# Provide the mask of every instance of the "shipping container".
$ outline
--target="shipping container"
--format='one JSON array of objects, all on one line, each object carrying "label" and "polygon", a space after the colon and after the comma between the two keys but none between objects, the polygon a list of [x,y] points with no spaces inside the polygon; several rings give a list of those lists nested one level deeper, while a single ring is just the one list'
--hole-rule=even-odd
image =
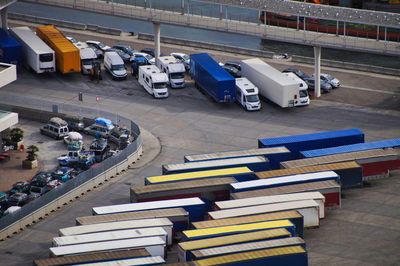
[{"label": "shipping container", "polygon": [[191,241],[182,242],[178,243],[178,260],[181,262],[190,261],[190,251],[205,248],[215,247],[228,245],[230,244],[241,243],[258,241],[281,238],[291,237],[291,233],[287,229],[281,228],[280,229],[266,230],[247,233],[241,233],[233,235]]},{"label": "shipping container", "polygon": [[296,235],[303,238],[304,225],[304,221],[303,217],[299,212],[294,210],[295,211],[286,211],[270,213],[240,217],[223,219],[201,221],[192,223],[193,228],[198,229],[214,227],[232,225],[239,224],[243,224],[255,222],[270,221],[287,219],[291,221],[295,225]]},{"label": "shipping container", "polygon": [[148,202],[131,203],[129,204],[112,205],[100,207],[93,207],[92,211],[94,215],[114,214],[116,213],[133,212],[138,211],[159,209],[174,208],[180,207],[184,209],[189,212],[189,222],[203,220],[205,211],[205,204],[198,196],[193,198],[177,199]]},{"label": "shipping container", "polygon": [[92,262],[92,263],[113,260],[142,257],[149,257],[150,253],[146,249],[142,248],[126,250],[119,251],[105,252],[97,252],[93,254],[77,255],[67,256],[61,257],[40,259],[34,260],[34,265],[39,266],[56,266],[87,263]]},{"label": "shipping container", "polygon": [[189,74],[194,80],[196,88],[199,88],[205,92],[210,96],[217,102],[235,102],[235,79],[227,72],[209,55],[205,53],[199,54],[190,54],[190,69]]},{"label": "shipping container", "polygon": [[197,171],[208,170],[222,169],[226,168],[241,167],[239,166],[246,167],[253,171],[262,171],[269,170],[270,168],[268,159],[262,156],[250,156],[252,157],[235,158],[214,160],[206,161],[193,162],[170,164],[163,164],[162,169],[163,175],[174,174]]},{"label": "shipping container", "polygon": [[51,72],[55,72],[56,68],[55,63],[55,52],[28,27],[24,26],[22,27],[15,27],[10,29],[10,34],[21,44],[22,48],[22,54],[23,64],[29,69],[37,73]]},{"label": "shipping container", "polygon": [[303,200],[312,200],[316,201],[319,205],[319,218],[321,219],[325,218],[325,197],[319,192],[299,192],[301,193],[296,193],[277,195],[268,196],[254,197],[249,198],[215,202],[215,210],[221,210],[228,209],[245,207],[283,202],[289,202]]},{"label": "shipping container", "polygon": [[304,150],[300,152],[302,158],[309,158],[339,154],[353,152],[377,149],[396,148],[400,147],[400,138],[395,139],[391,139],[379,141],[363,143],[359,143],[355,144],[338,146],[324,149],[310,149]]},{"label": "shipping container", "polygon": [[333,171],[340,176],[340,183],[342,188],[362,187],[363,167],[354,161],[348,161],[350,162],[345,162],[325,164],[295,168],[274,170],[255,173],[257,177],[261,179],[268,178],[272,178],[281,176],[285,176],[299,174],[310,173],[324,171]]},{"label": "shipping container", "polygon": [[168,240],[168,233],[161,227],[153,227],[149,228],[139,228],[124,230],[109,231],[105,232],[93,233],[74,235],[64,236],[58,237],[54,237],[52,242],[54,247],[61,246],[81,244],[96,242],[110,241],[122,239],[131,239],[145,237],[150,237],[157,236],[163,239],[167,244]]},{"label": "shipping container", "polygon": [[307,228],[319,227],[319,204],[313,200],[305,200],[301,201],[287,202],[260,205],[240,208],[235,208],[231,209],[214,211],[208,212],[209,219],[225,219],[246,216],[271,213],[284,211],[295,210],[302,214],[304,218],[304,227]]},{"label": "shipping container", "polygon": [[264,148],[252,149],[229,151],[219,152],[198,154],[186,155],[184,157],[184,162],[204,161],[220,159],[236,158],[256,156],[262,156],[266,157],[269,161],[270,165],[272,169],[278,169],[280,166],[280,162],[290,160],[290,152],[287,148],[283,147],[274,147],[272,148]]},{"label": "shipping container", "polygon": [[291,234],[291,236],[295,236],[296,233],[294,224],[288,219],[283,220],[267,221],[251,223],[235,225],[221,226],[209,228],[186,230],[182,232],[182,238],[180,242],[197,240],[216,237],[229,235],[248,232],[276,229],[280,228],[284,228],[288,230]]},{"label": "shipping container", "polygon": [[265,188],[269,188],[273,187],[289,185],[299,183],[304,183],[320,181],[333,180],[339,183],[340,179],[339,175],[332,171],[324,171],[322,172],[311,173],[286,176],[277,177],[273,178],[263,179],[249,181],[233,183],[231,184],[231,188],[232,192],[240,192],[260,189]]},{"label": "shipping container", "polygon": [[292,246],[290,247],[274,248],[241,253],[221,256],[205,259],[195,261],[197,266],[222,265],[233,265],[237,266],[258,265],[264,265],[285,266],[289,265],[304,266],[308,266],[308,258],[306,250],[299,246]]},{"label": "shipping container", "polygon": [[255,197],[275,195],[303,192],[316,191],[320,192],[325,198],[325,207],[340,207],[341,189],[340,185],[336,181],[328,180],[329,181],[324,181],[305,183],[296,184],[263,189],[257,190],[247,191],[235,193],[231,193],[231,199],[241,199]]},{"label": "shipping container", "polygon": [[0,62],[12,64],[19,66],[21,66],[22,62],[22,48],[21,44],[7,33],[4,29],[0,29]]},{"label": "shipping container", "polygon": [[252,180],[256,179],[254,172],[247,167],[238,167],[234,168],[230,168],[213,170],[203,171],[198,171],[176,174],[163,175],[159,176],[147,177],[145,179],[145,185],[159,184],[162,183],[184,181],[197,180],[205,178],[222,177],[234,177],[238,181],[245,181]]},{"label": "shipping container", "polygon": [[161,227],[168,233],[168,245],[172,245],[173,235],[172,223],[169,219],[165,218],[155,218],[153,219],[145,219],[124,221],[104,223],[93,224],[68,227],[59,229],[59,236],[66,236],[79,235],[93,233],[114,231],[121,230],[144,228],[148,228]]},{"label": "shipping container", "polygon": [[189,181],[185,181],[170,183],[165,183],[148,186],[132,186],[130,190],[130,196],[131,202],[143,202],[183,198],[198,197],[204,201],[208,210],[210,210],[213,204],[217,200],[227,200],[230,196],[230,183],[235,183],[236,179],[229,177],[224,177],[222,178],[212,178]]},{"label": "shipping container", "polygon": [[171,208],[169,209],[160,209],[145,211],[141,211],[120,213],[104,215],[99,215],[79,217],[76,218],[76,225],[84,225],[101,223],[110,222],[133,220],[152,218],[168,218],[174,225],[174,231],[176,227],[181,227],[186,230],[189,223],[189,213],[182,208]]},{"label": "shipping container", "polygon": [[95,263],[81,264],[79,265],[86,266],[125,266],[146,265],[159,265],[164,264],[166,263],[164,259],[160,256],[153,256],[155,257],[151,257],[135,258],[118,260],[101,262],[99,263]]},{"label": "shipping container", "polygon": [[56,58],[56,64],[57,70],[64,74],[81,71],[80,52],[78,48],[73,45],[62,33],[52,25],[45,26],[37,26],[36,31],[37,36],[43,40],[48,46],[54,50]]},{"label": "shipping container", "polygon": [[145,248],[149,252],[151,256],[160,256],[165,259],[166,251],[166,242],[159,237],[142,237],[144,238],[129,239],[110,241],[91,243],[75,245],[64,246],[58,247],[50,247],[50,257],[68,256],[73,255],[93,253],[98,252],[105,251],[128,250],[128,249]]},{"label": "shipping container", "polygon": [[351,144],[360,143],[364,143],[364,134],[361,130],[357,129],[350,129],[346,130],[332,131],[325,132],[308,134],[282,137],[262,139],[258,139],[259,148],[271,147],[284,146],[289,149],[292,153],[292,160],[300,158],[300,151],[308,150],[313,149],[319,149],[332,147]]},{"label": "shipping container", "polygon": [[290,238],[285,238],[269,240],[248,243],[244,243],[210,248],[194,250],[190,252],[190,256],[193,257],[193,260],[197,260],[224,255],[233,254],[264,249],[282,247],[296,246],[300,246],[306,249],[306,245],[304,240],[299,237],[288,237]]}]

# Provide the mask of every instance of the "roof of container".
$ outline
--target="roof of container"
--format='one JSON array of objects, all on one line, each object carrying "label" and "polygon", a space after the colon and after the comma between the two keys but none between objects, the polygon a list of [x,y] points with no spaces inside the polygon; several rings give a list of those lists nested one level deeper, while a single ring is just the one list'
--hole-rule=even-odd
[{"label": "roof of container", "polygon": [[171,164],[167,164],[163,165],[163,168],[169,171],[185,169],[197,169],[210,167],[214,167],[236,165],[243,165],[255,163],[264,163],[268,162],[268,159],[262,156],[252,156],[250,157],[233,158],[227,159],[222,159],[206,161],[201,161],[181,163]]},{"label": "roof of container", "polygon": [[251,264],[251,260],[269,257],[306,253],[303,247],[299,246],[292,246],[288,247],[285,247],[266,249],[254,251],[239,253],[228,255],[214,257],[200,260],[196,260],[196,264],[200,266],[213,265],[232,263],[239,262],[250,261],[247,263]]},{"label": "roof of container", "polygon": [[212,220],[208,220],[196,222],[192,222],[193,227],[198,229],[211,227],[222,226],[237,224],[242,224],[256,222],[274,220],[278,220],[296,218],[301,218],[303,217],[298,211],[294,210],[292,211],[286,211],[270,213],[254,215],[241,217],[222,219]]},{"label": "roof of container", "polygon": [[32,32],[30,28],[26,26],[21,26],[23,27],[14,27],[10,29],[13,32],[21,39],[26,43],[29,43],[30,46],[33,47],[36,52],[47,53],[54,53],[54,51],[42,40],[33,32]]},{"label": "roof of container", "polygon": [[325,198],[320,192],[317,191],[313,192],[305,192],[285,194],[281,195],[261,196],[241,199],[237,199],[224,201],[218,201],[214,204],[220,209],[226,209],[251,206],[266,204],[295,201],[300,200],[304,200],[308,199],[319,200],[325,201]]},{"label": "roof of container", "polygon": [[322,172],[316,172],[312,173],[300,174],[287,176],[275,177],[277,178],[261,179],[248,181],[233,183],[230,185],[235,189],[240,189],[257,187],[262,186],[270,186],[280,184],[285,184],[300,181],[305,181],[303,182],[321,179],[325,179],[340,178],[335,172],[331,171],[324,171]]},{"label": "roof of container", "polygon": [[318,191],[324,189],[334,189],[340,191],[341,187],[336,181],[332,180],[328,180],[326,181],[321,181],[304,183],[282,186],[256,190],[240,192],[235,193],[231,193],[231,197],[234,199],[240,199],[261,196],[275,195],[282,194],[299,192],[306,191]]},{"label": "roof of container", "polygon": [[194,188],[208,187],[213,186],[217,186],[220,188],[221,185],[228,185],[231,183],[237,182],[235,178],[231,177],[223,177],[219,178],[211,178],[203,179],[188,181],[183,181],[171,183],[164,183],[145,186],[131,186],[131,193],[138,195],[143,195],[143,194],[167,191],[182,190]]},{"label": "roof of container", "polygon": [[97,214],[109,214],[123,212],[128,212],[144,210],[157,209],[167,208],[180,207],[196,205],[204,205],[204,202],[199,198],[195,197],[193,198],[175,199],[169,200],[165,200],[145,202],[134,203],[126,204],[114,205],[99,207],[94,207],[93,212]]},{"label": "roof of container", "polygon": [[323,156],[331,155],[335,154],[352,152],[384,148],[393,148],[400,147],[400,138],[395,139],[391,139],[379,141],[364,143],[360,143],[340,146],[322,149],[319,149],[304,151],[299,152],[306,158],[316,157]]},{"label": "roof of container", "polygon": [[186,155],[185,154],[185,158],[189,161],[198,161],[215,159],[224,158],[231,158],[245,156],[267,155],[271,154],[286,153],[290,153],[290,151],[285,147],[274,147],[272,148],[262,148],[250,149],[242,150],[228,151],[209,153]]},{"label": "roof of container", "polygon": [[81,266],[86,266],[84,265],[91,266],[118,266],[127,265],[131,266],[140,265],[156,265],[165,264],[165,260],[160,256],[150,256],[148,257],[147,257],[123,259],[116,261],[111,261],[99,262],[95,263],[81,264]]},{"label": "roof of container", "polygon": [[191,241],[182,242],[178,243],[179,247],[183,250],[187,251],[188,250],[194,250],[209,247],[213,247],[231,244],[237,243],[254,241],[264,239],[268,239],[280,237],[290,237],[291,235],[289,231],[285,228],[277,228],[279,229],[266,230],[256,231],[258,232],[243,233],[227,236],[218,237]]},{"label": "roof of container", "polygon": [[285,227],[293,226],[293,223],[289,220],[281,220],[267,221],[235,225],[231,225],[215,227],[198,229],[188,230],[183,231],[183,234],[190,238],[202,236],[206,236],[217,235],[226,233],[230,233],[248,231],[258,230],[265,229],[269,229]]},{"label": "roof of container", "polygon": [[48,37],[49,41],[50,41],[57,46],[57,48],[64,52],[73,52],[78,51],[79,53],[79,49],[72,44],[59,30],[54,27],[54,25],[49,25],[45,26],[38,26],[36,31],[40,31]]},{"label": "roof of container", "polygon": [[213,59],[209,54],[205,53],[201,53],[199,54],[191,54],[190,56],[191,60],[193,60],[197,63],[201,65],[204,69],[212,69],[212,73],[214,78],[218,81],[231,81],[235,82],[235,79],[226,71],[218,64],[218,62]]},{"label": "roof of container", "polygon": [[236,167],[234,168],[219,169],[213,170],[199,171],[183,173],[157,176],[149,177],[146,178],[149,182],[154,183],[162,182],[179,181],[189,179],[201,178],[206,177],[210,177],[223,176],[240,174],[249,173],[254,173],[247,167]]},{"label": "roof of container", "polygon": [[92,254],[79,255],[71,256],[57,257],[34,260],[34,264],[38,266],[63,265],[75,264],[89,262],[104,261],[116,259],[130,258],[151,256],[147,250],[143,248],[136,248],[138,249],[123,250],[119,251],[105,252],[99,252]]},{"label": "roof of container", "polygon": [[269,240],[260,241],[247,243],[243,243],[218,247],[209,248],[196,250],[193,250],[192,253],[197,259],[201,259],[201,257],[220,255],[243,252],[248,251],[268,248],[272,248],[285,246],[300,245],[304,245],[305,241],[299,237],[291,237],[287,238],[284,238]]},{"label": "roof of container", "polygon": [[2,29],[0,29],[0,43],[2,47],[21,47],[21,44],[12,37],[5,31]]},{"label": "roof of container", "polygon": [[243,216],[258,214],[276,212],[281,211],[302,209],[303,208],[318,208],[319,204],[313,200],[302,200],[298,201],[267,204],[254,206],[230,209],[215,211],[208,212],[209,216],[213,219],[219,219],[236,217]]},{"label": "roof of container", "polygon": [[322,164],[313,166],[309,166],[296,168],[282,169],[259,172],[255,173],[257,177],[261,179],[264,178],[268,178],[282,176],[293,175],[297,174],[317,172],[324,171],[332,171],[344,169],[357,168],[361,168],[361,167],[357,162],[353,161],[348,161],[350,162],[343,162],[326,164]]},{"label": "roof of container", "polygon": [[364,135],[364,133],[359,129],[346,129],[348,130],[331,131],[318,133],[314,133],[301,135],[289,136],[273,138],[262,139],[258,139],[265,145],[283,145],[287,143],[292,143],[296,142],[309,141],[334,138],[355,135]]},{"label": "roof of container", "polygon": [[158,209],[142,211],[130,212],[112,214],[88,216],[82,217],[77,217],[76,219],[77,223],[82,225],[87,224],[103,223],[107,222],[120,221],[133,220],[151,218],[161,218],[179,216],[188,216],[188,212],[182,208],[169,208],[165,209]]},{"label": "roof of container", "polygon": [[284,168],[295,168],[323,164],[349,161],[367,159],[375,158],[396,157],[399,155],[394,149],[389,148],[387,149],[376,149],[361,151],[345,153],[331,155],[312,158],[308,158],[289,161],[281,162],[281,166]]}]

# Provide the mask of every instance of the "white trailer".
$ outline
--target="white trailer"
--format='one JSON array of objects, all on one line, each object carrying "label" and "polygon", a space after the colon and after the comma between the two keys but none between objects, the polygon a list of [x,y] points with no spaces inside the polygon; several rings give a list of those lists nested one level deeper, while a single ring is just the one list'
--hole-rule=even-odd
[{"label": "white trailer", "polygon": [[82,48],[80,49],[81,67],[82,74],[90,74],[90,70],[92,69],[94,60],[98,59],[97,58],[97,56],[95,52],[92,48],[86,47],[88,48]]},{"label": "white trailer", "polygon": [[184,75],[186,71],[184,64],[182,63],[177,62],[175,57],[171,56],[162,56],[157,58],[156,62],[156,66],[163,72],[167,74],[169,80],[168,84],[173,88],[181,88],[185,87],[185,82]]},{"label": "white trailer", "polygon": [[160,256],[157,256],[153,257],[142,257],[138,258],[120,259],[115,259],[117,260],[98,262],[90,263],[78,264],[81,266],[130,266],[141,265],[139,266],[148,265],[156,265],[165,264],[165,260]]},{"label": "white trailer", "polygon": [[144,87],[145,90],[155,98],[168,98],[168,88],[167,90],[168,77],[165,73],[161,73],[159,69],[154,65],[148,65],[144,66],[139,66],[139,74],[138,81],[140,85]]},{"label": "white trailer", "polygon": [[256,110],[260,110],[261,106],[261,104],[258,95],[258,88],[246,78],[242,77],[244,78],[236,78],[235,81],[236,87],[235,85],[236,91],[236,101],[241,105],[247,110],[249,111]]},{"label": "white trailer", "polygon": [[260,95],[271,101],[284,108],[289,107],[294,107],[298,103],[300,95],[299,90],[300,92],[299,84],[293,80],[289,78],[279,71],[258,58],[252,59],[242,60],[242,76],[246,77],[253,83],[258,87]]},{"label": "white trailer", "polygon": [[309,105],[310,101],[309,95],[308,92],[308,87],[307,83],[295,74],[292,72],[283,73],[283,74],[290,78],[299,83],[299,89],[300,87],[299,95],[300,93],[299,101],[294,105],[297,106],[304,106]]},{"label": "white trailer", "polygon": [[42,40],[27,27],[23,26],[24,27],[18,27],[10,28],[10,34],[20,43],[22,47],[22,51],[23,61],[26,66],[30,69],[37,73],[51,72],[55,72],[56,68],[55,63],[55,52]]}]

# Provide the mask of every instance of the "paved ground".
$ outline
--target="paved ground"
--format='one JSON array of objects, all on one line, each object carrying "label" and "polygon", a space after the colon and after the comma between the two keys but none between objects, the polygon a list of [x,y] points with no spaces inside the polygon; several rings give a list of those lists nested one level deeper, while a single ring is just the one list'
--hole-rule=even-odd
[{"label": "paved ground", "polygon": [[[110,111],[132,119],[145,129],[144,154],[150,157],[124,173],[107,186],[101,187],[35,225],[0,244],[0,265],[31,265],[33,259],[47,257],[52,237],[56,236],[59,228],[73,226],[75,217],[90,215],[92,207],[129,202],[129,187],[133,185],[143,185],[143,177],[161,174],[161,165],[165,163],[182,162],[185,154],[257,147],[257,138],[301,134],[349,128],[359,128],[365,132],[367,141],[395,138],[400,136],[399,78],[337,69],[325,69],[341,79],[343,87],[313,102],[306,108],[282,109],[270,103],[263,102],[263,109],[258,112],[247,112],[235,104],[227,105],[216,104],[195,89],[190,79],[186,89],[170,90],[171,96],[163,100],[155,100],[145,92],[132,77],[120,82],[112,81],[108,74],[100,84],[95,84],[79,74],[65,75],[53,74],[37,76],[25,71],[21,72],[16,82],[0,89],[0,103],[11,103],[51,110],[53,104],[58,104],[60,112],[81,112],[88,116],[105,115]],[[329,211],[320,228],[306,231],[305,237],[311,265],[397,265],[400,261],[400,215],[398,207],[400,202],[399,189],[399,175],[382,180],[372,181],[367,188],[345,191],[342,209]],[[242,58],[215,52],[219,61]],[[293,65],[284,62],[269,61],[280,69]],[[84,92],[84,105],[80,105],[77,98],[80,91]],[[108,38],[102,37],[108,45],[118,41],[114,37]],[[162,52],[180,49],[177,47],[162,47]],[[310,66],[298,65],[303,70],[310,73]],[[79,35],[80,41],[94,37]],[[169,261],[174,259],[174,251],[170,251]],[[100,102],[96,104],[95,95],[100,96]]]}]

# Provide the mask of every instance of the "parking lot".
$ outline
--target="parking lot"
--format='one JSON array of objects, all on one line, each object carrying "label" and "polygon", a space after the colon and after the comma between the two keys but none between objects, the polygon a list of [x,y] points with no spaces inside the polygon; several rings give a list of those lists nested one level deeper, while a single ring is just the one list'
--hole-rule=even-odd
[{"label": "parking lot", "polygon": [[[359,128],[366,134],[366,142],[399,137],[400,130],[399,89],[399,78],[337,69],[325,69],[342,81],[342,87],[314,101],[306,108],[282,109],[268,102],[262,102],[263,108],[258,112],[247,112],[236,104],[217,104],[193,87],[193,81],[187,78],[187,88],[170,90],[170,98],[157,100],[145,92],[131,75],[124,81],[113,81],[108,74],[98,83],[90,81],[88,77],[78,74],[63,75],[56,73],[38,76],[25,70],[18,74],[18,81],[0,89],[0,102],[51,110],[53,105],[58,105],[59,112],[78,113],[93,117],[98,115],[107,117],[110,112],[132,119],[152,135],[144,143],[144,156],[149,156],[141,167],[130,169],[106,186],[101,187],[22,232],[0,244],[0,265],[31,265],[34,259],[47,257],[52,238],[57,235],[58,228],[75,225],[75,217],[91,215],[91,207],[125,203],[129,203],[129,187],[133,185],[143,185],[143,177],[161,174],[161,165],[167,163],[182,162],[185,154],[252,148],[257,147],[257,138],[262,138],[310,133],[351,128]],[[399,195],[399,175],[382,180],[371,181],[370,186],[360,189],[345,191],[341,209],[329,211],[318,229],[307,230],[305,235],[310,265],[395,265],[399,260],[400,214],[398,209]],[[46,141],[47,137],[34,134],[36,125],[32,124],[31,136],[33,141],[47,143],[50,151],[60,154],[57,148]],[[270,63],[280,69],[287,67],[298,67],[311,74],[311,66],[295,65],[277,60]],[[162,52],[167,53],[179,49],[187,53],[200,51],[186,48],[164,46]],[[214,52],[215,57],[221,61],[245,58]],[[112,44],[120,41],[103,35],[99,40]],[[39,153],[39,159],[46,160],[47,153],[44,147]],[[76,38],[82,40],[94,37],[76,33]],[[83,103],[78,101],[78,92],[83,92]],[[174,254],[171,250],[169,260],[173,262]],[[150,46],[150,43],[142,42],[141,47]],[[134,48],[142,48],[134,41]]]}]

